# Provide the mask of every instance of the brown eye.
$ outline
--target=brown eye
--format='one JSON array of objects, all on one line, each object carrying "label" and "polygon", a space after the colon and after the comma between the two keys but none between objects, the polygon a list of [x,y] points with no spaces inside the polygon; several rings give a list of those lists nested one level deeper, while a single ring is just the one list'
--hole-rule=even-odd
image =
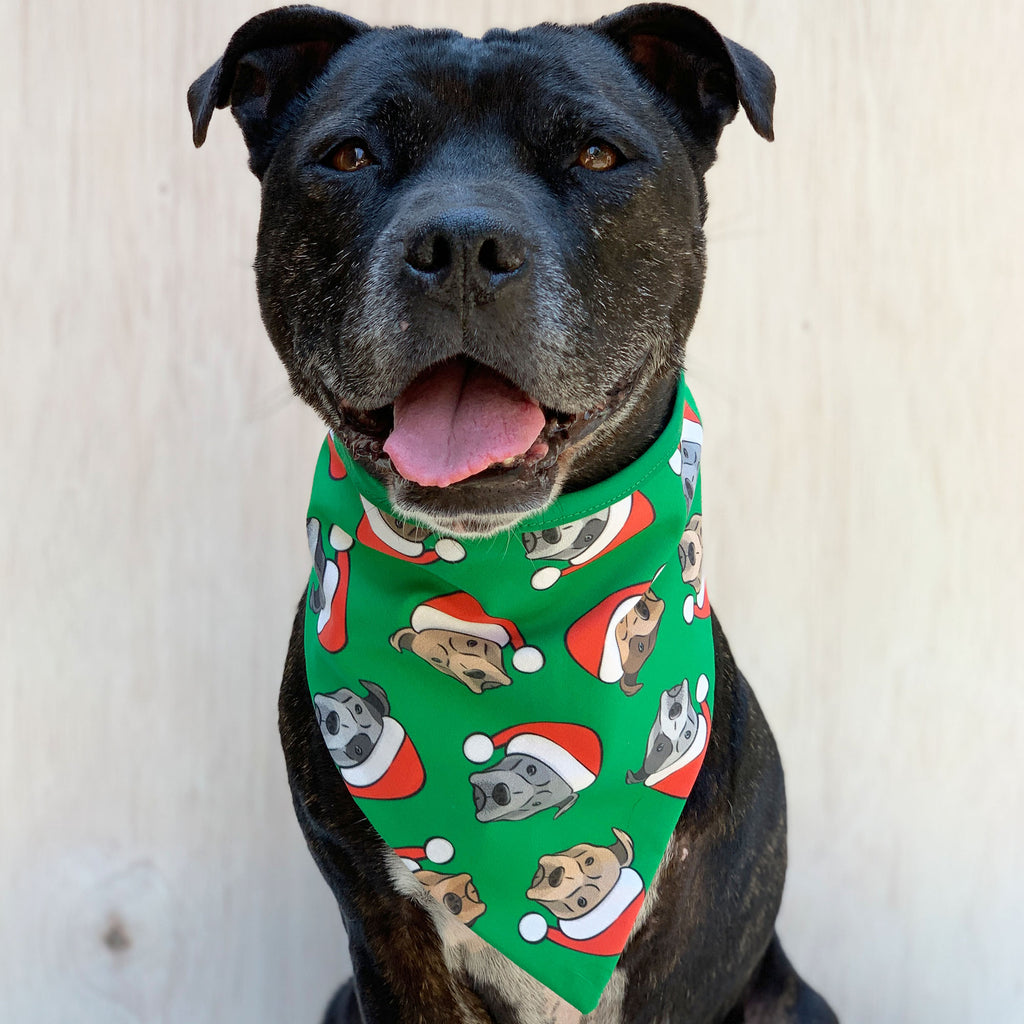
[{"label": "brown eye", "polygon": [[616,149],[609,144],[600,140],[593,140],[578,155],[576,163],[583,168],[591,171],[600,172],[612,169],[619,163],[620,155]]},{"label": "brown eye", "polygon": [[347,172],[357,171],[366,168],[374,162],[368,150],[362,140],[355,139],[344,142],[332,152],[329,159],[332,167],[338,171]]}]

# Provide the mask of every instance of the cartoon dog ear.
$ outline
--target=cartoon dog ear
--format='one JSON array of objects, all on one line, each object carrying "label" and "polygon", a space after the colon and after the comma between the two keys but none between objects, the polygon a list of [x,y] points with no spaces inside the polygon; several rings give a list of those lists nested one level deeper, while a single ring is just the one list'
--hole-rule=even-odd
[{"label": "cartoon dog ear", "polygon": [[366,688],[367,692],[366,703],[376,708],[383,717],[390,714],[390,704],[385,691],[380,685],[372,681],[360,679],[360,683]]},{"label": "cartoon dog ear", "polygon": [[578,801],[578,793],[574,792],[564,801],[557,805],[558,809],[555,814],[553,820],[555,820],[572,807]]},{"label": "cartoon dog ear", "polygon": [[721,36],[709,21],[690,9],[664,3],[636,5],[598,20],[590,27],[608,38],[620,48],[643,77],[678,108],[704,149],[701,174],[711,165],[722,129],[734,118],[740,105],[758,134],[770,141],[774,138],[772,117],[775,94],[775,78],[769,67],[749,50]]},{"label": "cartoon dog ear", "polygon": [[613,827],[612,831],[616,838],[616,842],[609,847],[609,848],[623,868],[629,865],[633,862],[634,846],[633,841],[629,835],[620,829]]},{"label": "cartoon dog ear", "polygon": [[400,651],[412,651],[413,640],[417,634],[415,630],[410,627],[404,627],[390,636],[390,642],[394,649]]},{"label": "cartoon dog ear", "polygon": [[295,98],[304,93],[339,49],[370,27],[345,15],[312,6],[297,5],[270,10],[249,20],[234,33],[222,57],[196,80],[188,89],[188,103],[193,125],[193,141],[197,148],[203,144],[214,109],[230,106],[242,130],[250,154],[249,167],[259,179],[265,172],[277,143],[283,115]]}]

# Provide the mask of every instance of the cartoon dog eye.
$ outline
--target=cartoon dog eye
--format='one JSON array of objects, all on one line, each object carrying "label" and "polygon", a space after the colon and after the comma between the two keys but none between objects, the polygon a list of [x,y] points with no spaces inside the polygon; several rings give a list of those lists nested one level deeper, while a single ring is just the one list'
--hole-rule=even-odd
[{"label": "cartoon dog eye", "polygon": [[443,902],[445,906],[453,915],[457,916],[461,913],[463,905],[462,899],[455,892],[446,892],[443,897]]},{"label": "cartoon dog eye", "polygon": [[358,715],[362,713],[362,708],[361,704],[357,703],[354,706],[354,713]]},{"label": "cartoon dog eye", "polygon": [[332,710],[326,717],[325,724],[328,731],[331,735],[337,735],[340,728],[340,719],[338,713]]},{"label": "cartoon dog eye", "polygon": [[637,649],[639,653],[643,653],[644,649],[645,649],[643,640],[639,640],[637,643]]},{"label": "cartoon dog eye", "polygon": [[536,774],[536,766],[531,764],[526,767],[526,771],[528,775],[532,775]]},{"label": "cartoon dog eye", "polygon": [[581,909],[587,907],[587,901],[585,897],[579,897],[576,902],[577,906]]},{"label": "cartoon dog eye", "polygon": [[594,863],[594,859],[592,856],[585,859],[585,866],[590,866]]},{"label": "cartoon dog eye", "polygon": [[471,648],[478,645],[478,641],[475,639],[468,639],[466,645]]},{"label": "cartoon dog eye", "polygon": [[431,661],[437,664],[443,664],[442,659],[441,659],[437,657],[433,657],[432,656]]}]

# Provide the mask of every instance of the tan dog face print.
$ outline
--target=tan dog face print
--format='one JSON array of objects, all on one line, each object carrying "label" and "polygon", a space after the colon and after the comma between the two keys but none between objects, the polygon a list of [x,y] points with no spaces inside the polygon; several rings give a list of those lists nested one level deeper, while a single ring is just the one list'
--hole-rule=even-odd
[{"label": "tan dog face print", "polygon": [[639,690],[642,684],[637,682],[639,670],[653,649],[666,604],[648,588],[637,603],[615,626],[615,637],[623,667],[623,675],[619,685],[625,694],[631,695]]},{"label": "tan dog face print", "polygon": [[481,899],[469,873],[449,874],[423,869],[414,872],[414,877],[426,887],[431,896],[441,904],[458,920],[467,925],[471,925],[486,911],[486,906]]},{"label": "tan dog face print", "polygon": [[678,551],[683,582],[692,586],[695,590],[700,590],[702,575],[702,520],[701,513],[696,513],[690,518],[680,540]]}]

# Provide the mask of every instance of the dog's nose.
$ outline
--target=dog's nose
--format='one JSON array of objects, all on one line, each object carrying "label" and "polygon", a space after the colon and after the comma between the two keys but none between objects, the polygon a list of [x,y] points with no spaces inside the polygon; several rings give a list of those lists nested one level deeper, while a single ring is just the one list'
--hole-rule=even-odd
[{"label": "dog's nose", "polygon": [[521,234],[511,225],[479,207],[448,211],[411,231],[405,240],[404,255],[406,269],[431,298],[444,302],[464,302],[470,305],[480,305],[494,300],[500,290],[522,275],[528,262],[527,245]]},{"label": "dog's nose", "polygon": [[491,796],[494,802],[500,806],[507,806],[511,801],[511,794],[508,786],[504,783],[499,783],[493,787]]}]

